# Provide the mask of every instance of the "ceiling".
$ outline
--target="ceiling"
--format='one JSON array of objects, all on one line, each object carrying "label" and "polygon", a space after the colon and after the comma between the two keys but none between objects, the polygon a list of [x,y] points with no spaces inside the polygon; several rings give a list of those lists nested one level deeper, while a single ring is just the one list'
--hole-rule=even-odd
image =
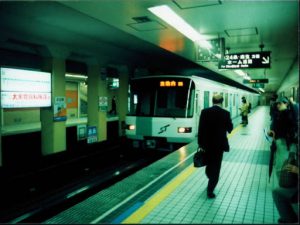
[{"label": "ceiling", "polygon": [[[243,79],[231,70],[219,70],[217,62],[197,62],[195,55],[195,46],[193,42],[185,37],[149,11],[149,7],[165,4],[170,7],[187,22],[209,40],[221,37],[225,38],[225,47],[229,49],[229,53],[255,52],[261,51],[260,44],[264,45],[263,51],[271,51],[271,68],[263,69],[245,69],[252,79],[269,78],[269,83],[265,85],[266,92],[276,91],[289,73],[298,73],[298,1],[272,1],[192,0],[82,0],[78,1],[50,1],[38,2],[34,1],[12,2],[0,2],[0,26],[2,33],[0,37],[0,47],[11,48],[25,48],[29,51],[43,45],[59,46],[64,45],[65,53],[62,48],[54,54],[63,55],[67,52],[77,58],[85,58],[99,55],[106,56],[115,56],[117,51],[120,55],[116,61],[121,63],[128,61],[141,65],[142,63],[170,67],[170,65],[175,67],[180,64],[189,67],[202,66],[214,71],[221,75],[241,83]],[[148,22],[139,21],[134,19],[136,17],[147,17]]]}]

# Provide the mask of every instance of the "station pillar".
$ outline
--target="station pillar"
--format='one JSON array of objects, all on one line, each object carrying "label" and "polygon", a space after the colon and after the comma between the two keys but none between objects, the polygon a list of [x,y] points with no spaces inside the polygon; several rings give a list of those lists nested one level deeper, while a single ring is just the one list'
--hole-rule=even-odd
[{"label": "station pillar", "polygon": [[105,111],[104,107],[100,108],[99,98],[103,99],[107,98],[107,90],[106,77],[101,76],[100,70],[101,66],[96,63],[88,63],[88,81],[87,79],[88,85],[88,126],[97,126],[97,142],[99,142],[107,140],[107,108]]},{"label": "station pillar", "polygon": [[51,71],[52,77],[52,106],[45,108],[41,108],[41,133],[42,151],[42,155],[47,155],[59,152],[66,150],[66,121],[62,120],[63,121],[54,121],[54,117],[55,115],[54,110],[54,106],[56,97],[65,97],[65,60],[58,58],[49,58],[44,60],[44,69],[47,71]]},{"label": "station pillar", "polygon": [[124,69],[119,77],[119,81],[118,102],[118,112],[120,124],[119,134],[120,136],[124,136],[125,134],[123,129],[122,128],[122,124],[125,124],[125,120],[128,109],[128,85],[129,87],[128,80],[129,78],[128,69]]}]

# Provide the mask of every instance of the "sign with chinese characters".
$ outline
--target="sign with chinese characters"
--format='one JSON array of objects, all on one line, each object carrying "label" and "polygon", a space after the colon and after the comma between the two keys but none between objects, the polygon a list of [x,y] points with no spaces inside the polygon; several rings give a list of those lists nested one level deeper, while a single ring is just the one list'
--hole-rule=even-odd
[{"label": "sign with chinese characters", "polygon": [[99,110],[101,111],[106,112],[108,108],[108,98],[105,96],[100,96],[99,98],[98,107],[99,105]]},{"label": "sign with chinese characters", "polygon": [[51,106],[51,74],[46,72],[35,71],[19,69],[7,68],[0,68],[1,82],[1,108],[13,108],[36,107],[47,107]]},{"label": "sign with chinese characters", "polygon": [[203,48],[201,46],[197,45],[196,54],[196,61],[203,62],[217,61],[224,56],[225,48],[225,38],[218,38],[217,39],[207,40],[209,41],[212,47],[211,49]]},{"label": "sign with chinese characters", "polygon": [[242,83],[247,84],[262,83],[268,83],[268,79],[254,79],[246,80],[246,79],[242,81],[244,82]]},{"label": "sign with chinese characters", "polygon": [[219,69],[235,69],[256,68],[270,68],[271,60],[270,55],[270,51],[265,51],[267,52],[255,52],[245,53],[225,54],[224,59],[219,61]]},{"label": "sign with chinese characters", "polygon": [[255,83],[251,85],[253,86],[251,87],[256,88],[264,88],[264,84],[262,83]]},{"label": "sign with chinese characters", "polygon": [[4,108],[16,108],[35,107],[50,106],[51,104],[51,93],[41,93],[21,92],[1,92],[1,107]]},{"label": "sign with chinese characters", "polygon": [[184,84],[183,81],[166,80],[165,80],[164,81],[160,81],[159,84],[160,87],[183,87]]},{"label": "sign with chinese characters", "polygon": [[95,126],[88,126],[87,129],[87,142],[88,144],[97,142],[97,127]]},{"label": "sign with chinese characters", "polygon": [[66,113],[66,104],[65,97],[61,96],[62,97],[55,97],[54,106],[54,115],[53,120],[56,121],[66,121],[67,118]]}]

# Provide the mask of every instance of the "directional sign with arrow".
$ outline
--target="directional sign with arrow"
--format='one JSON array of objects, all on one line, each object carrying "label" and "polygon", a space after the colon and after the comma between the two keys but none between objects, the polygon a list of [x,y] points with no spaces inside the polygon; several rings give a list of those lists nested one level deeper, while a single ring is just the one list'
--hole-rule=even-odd
[{"label": "directional sign with arrow", "polygon": [[219,62],[219,69],[231,69],[260,68],[270,68],[271,59],[270,56],[271,51],[266,51],[264,52],[254,52],[242,53],[226,54],[223,60],[222,58]]},{"label": "directional sign with arrow", "polygon": [[270,62],[270,57],[263,57],[262,60],[262,64],[269,64]]}]

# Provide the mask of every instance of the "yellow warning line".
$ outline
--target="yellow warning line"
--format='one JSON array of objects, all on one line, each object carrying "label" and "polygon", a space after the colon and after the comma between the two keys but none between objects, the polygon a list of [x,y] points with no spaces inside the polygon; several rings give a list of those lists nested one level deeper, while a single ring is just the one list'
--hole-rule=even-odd
[{"label": "yellow warning line", "polygon": [[241,125],[237,126],[234,130],[233,129],[231,133],[227,135],[228,140],[230,138],[238,132],[238,131],[244,126]]},{"label": "yellow warning line", "polygon": [[[122,224],[136,224],[141,223],[142,220],[156,207],[165,199],[181,184],[197,169],[192,165],[190,165],[182,172],[175,178],[161,189],[154,195],[148,200],[147,200],[143,206],[142,206],[128,217],[124,220],[123,219]],[[238,132],[242,127],[242,125],[239,125],[226,137],[230,138]]]},{"label": "yellow warning line", "polygon": [[165,186],[151,198],[141,207],[121,223],[140,223],[150,212],[166,198],[182,183],[197,169],[189,165],[189,167],[185,169],[182,173],[173,180],[170,182]]}]

